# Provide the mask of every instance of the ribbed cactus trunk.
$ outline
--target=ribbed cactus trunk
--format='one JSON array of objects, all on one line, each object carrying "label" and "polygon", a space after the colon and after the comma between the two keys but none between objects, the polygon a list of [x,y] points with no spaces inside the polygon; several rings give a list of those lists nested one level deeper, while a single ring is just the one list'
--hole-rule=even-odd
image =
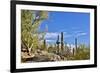
[{"label": "ribbed cactus trunk", "polygon": [[61,52],[59,50],[59,44],[60,44],[59,40],[59,36],[58,34],[56,45],[57,43],[57,53]]},{"label": "ribbed cactus trunk", "polygon": [[75,44],[76,54],[77,52],[77,38],[75,38]]},{"label": "ribbed cactus trunk", "polygon": [[73,48],[73,57],[75,54],[75,48]]},{"label": "ribbed cactus trunk", "polygon": [[44,38],[43,47],[45,51],[46,49],[46,40]]},{"label": "ribbed cactus trunk", "polygon": [[63,32],[61,32],[61,51],[65,50],[64,49],[63,37]]}]

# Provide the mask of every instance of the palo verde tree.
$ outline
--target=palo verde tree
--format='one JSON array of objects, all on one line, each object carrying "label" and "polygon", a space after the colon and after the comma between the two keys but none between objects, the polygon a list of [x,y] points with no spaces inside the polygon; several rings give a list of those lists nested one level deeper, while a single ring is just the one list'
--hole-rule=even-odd
[{"label": "palo verde tree", "polygon": [[28,51],[31,47],[32,50],[35,50],[38,46],[39,42],[38,35],[38,28],[43,20],[44,20],[48,18],[48,12],[46,11],[40,11],[26,10],[21,10],[21,42],[25,47]]}]

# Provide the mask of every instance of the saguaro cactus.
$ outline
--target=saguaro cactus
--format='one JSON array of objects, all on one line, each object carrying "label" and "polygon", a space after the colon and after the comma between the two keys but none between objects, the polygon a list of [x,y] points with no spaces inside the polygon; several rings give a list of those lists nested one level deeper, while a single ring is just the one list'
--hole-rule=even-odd
[{"label": "saguaro cactus", "polygon": [[59,39],[59,35],[58,35],[56,43],[57,45],[57,53],[59,53],[59,43],[60,45]]},{"label": "saguaro cactus", "polygon": [[44,38],[43,45],[44,50],[46,50],[46,40]]},{"label": "saguaro cactus", "polygon": [[65,50],[64,49],[63,37],[63,32],[61,32],[61,51]]},{"label": "saguaro cactus", "polygon": [[77,38],[75,38],[75,47],[77,53]]}]

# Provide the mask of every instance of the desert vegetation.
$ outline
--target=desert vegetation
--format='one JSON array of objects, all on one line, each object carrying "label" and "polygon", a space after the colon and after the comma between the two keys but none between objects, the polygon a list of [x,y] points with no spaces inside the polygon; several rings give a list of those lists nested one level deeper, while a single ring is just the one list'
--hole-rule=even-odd
[{"label": "desert vegetation", "polygon": [[[60,32],[60,35],[57,36],[57,39],[54,44],[48,44],[46,39],[44,37],[46,33],[46,31],[42,32],[38,30],[39,28],[39,27],[43,21],[48,20],[49,16],[48,11],[41,11],[25,10],[21,10],[21,61],[22,63],[31,62],[45,62],[52,61],[50,62],[55,61],[62,61],[77,60],[85,60],[90,59],[90,47],[85,45],[86,44],[77,44],[78,37],[77,39],[76,37],[74,41],[75,45],[74,43],[75,46],[73,47],[67,45],[69,44],[64,43],[64,37],[63,39],[64,35],[63,32]],[[62,37],[59,37],[60,36]]]}]

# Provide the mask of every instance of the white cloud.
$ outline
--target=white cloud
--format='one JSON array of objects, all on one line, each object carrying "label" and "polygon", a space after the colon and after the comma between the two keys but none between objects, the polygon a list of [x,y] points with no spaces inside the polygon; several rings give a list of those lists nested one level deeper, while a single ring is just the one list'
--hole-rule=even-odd
[{"label": "white cloud", "polygon": [[[59,32],[55,32],[51,33],[53,32],[49,33],[51,32],[47,33],[46,32],[45,39],[57,39],[58,35],[60,36],[58,37],[61,38],[61,33]],[[63,32],[65,34],[63,34],[65,39],[66,38],[72,37],[72,35],[67,33],[68,32]],[[60,40],[61,39],[59,39],[59,40]]]},{"label": "white cloud", "polygon": [[56,38],[57,38],[57,37],[60,33],[55,32],[53,33],[46,33],[45,37],[46,39],[50,39],[51,37],[51,39]]},{"label": "white cloud", "polygon": [[46,42],[52,43],[53,42],[57,42],[54,40],[46,40]]},{"label": "white cloud", "polygon": [[73,36],[72,35],[67,33],[68,32],[64,32],[64,38],[68,38]]},{"label": "white cloud", "polygon": [[84,36],[88,34],[84,32],[81,33],[79,33],[78,32],[77,37],[82,36]]},{"label": "white cloud", "polygon": [[73,32],[77,34],[78,33],[82,33],[82,31],[78,30]]}]

